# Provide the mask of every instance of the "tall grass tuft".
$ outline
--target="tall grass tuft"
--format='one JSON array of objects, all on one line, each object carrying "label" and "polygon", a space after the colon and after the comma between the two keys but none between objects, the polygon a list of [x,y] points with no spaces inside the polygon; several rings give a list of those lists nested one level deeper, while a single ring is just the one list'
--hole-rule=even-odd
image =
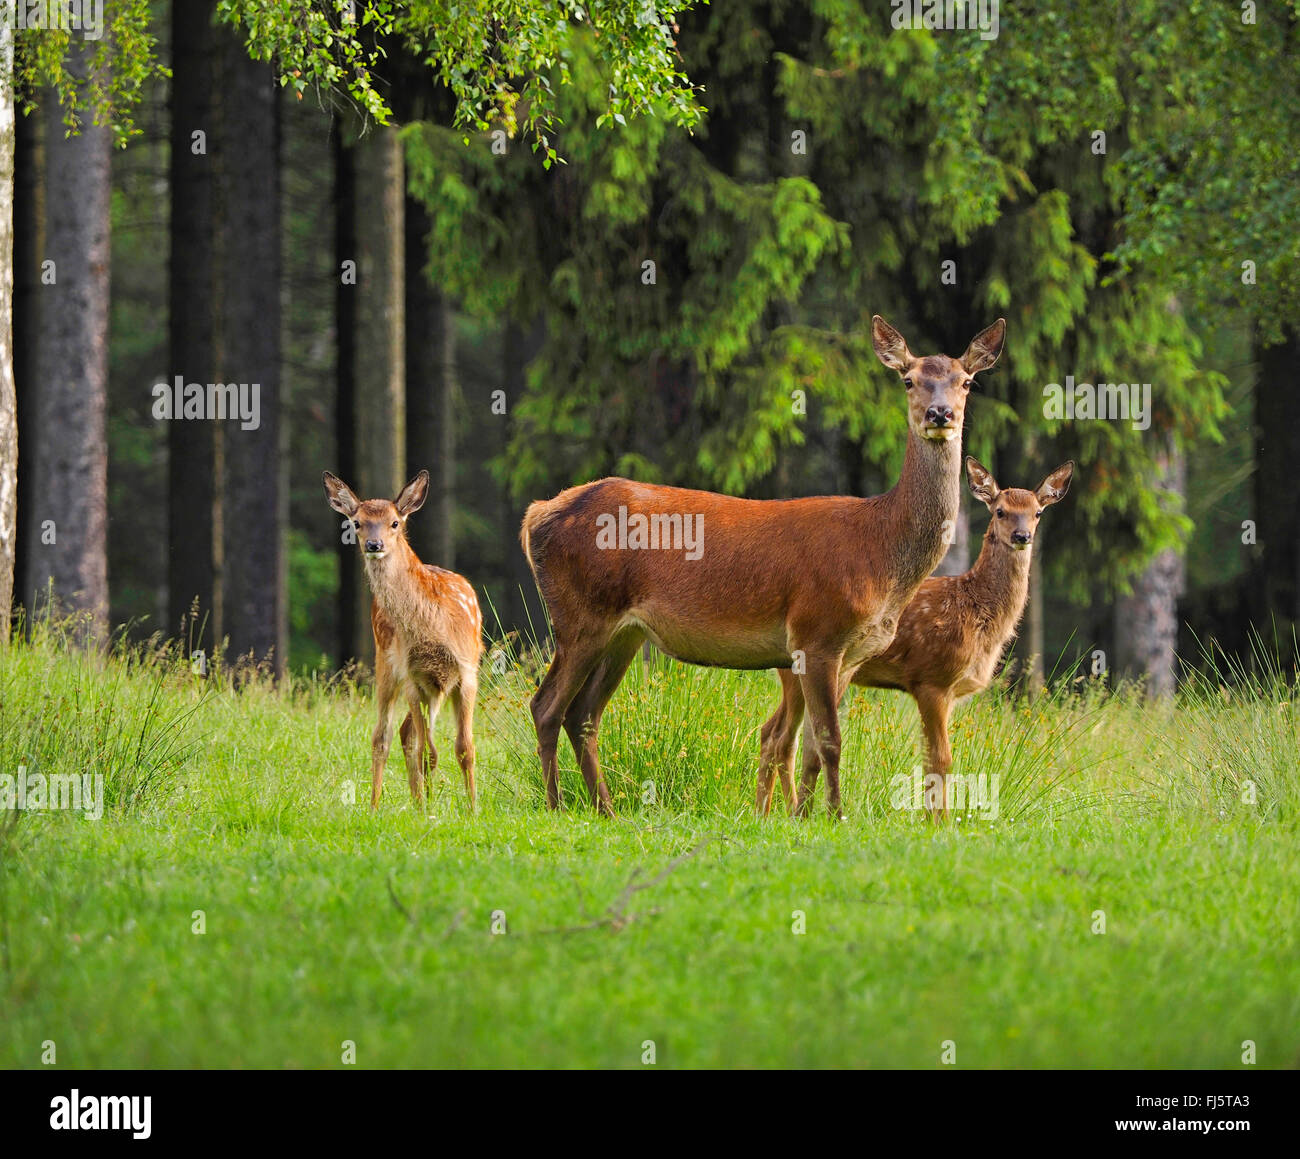
[{"label": "tall grass tuft", "polygon": [[37,620],[0,655],[0,771],[13,775],[23,766],[29,775],[103,776],[105,808],[128,811],[163,799],[174,777],[191,755],[193,742],[190,725],[205,696],[179,649],[155,639],[143,644],[130,644],[123,630],[106,651],[75,646],[77,631],[73,621]]},{"label": "tall grass tuft", "polygon": [[1167,760],[1164,771],[1172,795],[1184,806],[1225,819],[1229,814],[1250,815],[1257,819],[1293,822],[1300,818],[1300,714],[1297,710],[1296,687],[1288,675],[1285,653],[1277,643],[1269,644],[1254,632],[1250,662],[1235,661],[1212,644],[1202,645],[1203,664],[1184,671],[1177,712],[1163,747]]}]

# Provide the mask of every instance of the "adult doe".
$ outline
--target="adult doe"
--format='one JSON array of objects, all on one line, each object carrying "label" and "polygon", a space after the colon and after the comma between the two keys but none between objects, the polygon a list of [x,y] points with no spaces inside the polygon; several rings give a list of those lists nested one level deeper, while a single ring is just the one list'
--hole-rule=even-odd
[{"label": "adult doe", "polygon": [[[972,493],[988,507],[992,516],[975,566],[961,576],[928,578],[902,613],[894,640],[883,653],[861,664],[850,678],[854,685],[907,691],[916,700],[923,724],[926,750],[926,799],[932,820],[948,814],[948,776],[953,762],[947,729],[952,707],[959,700],[986,688],[1004,651],[1014,634],[1027,600],[1032,542],[1041,511],[1066,495],[1075,465],[1071,460],[1048,475],[1036,490],[1000,489],[994,477],[974,458],[965,460]],[[794,746],[804,712],[804,698],[798,680],[781,670],[782,702],[763,728],[757,791],[758,813],[770,811],[774,772],[779,774],[787,806],[795,805],[792,768]],[[819,754],[805,733],[802,781],[815,784]]]},{"label": "adult doe", "polygon": [[[840,816],[838,707],[847,673],[889,646],[899,614],[945,552],[945,530],[957,516],[960,482],[960,441],[965,403],[974,374],[995,364],[1003,345],[1006,325],[1002,318],[975,337],[960,360],[941,355],[915,358],[900,334],[877,315],[872,322],[872,344],[881,362],[900,373],[908,394],[908,433],[902,476],[891,492],[870,498],[832,497],[759,501],[611,478],[575,487],[527,508],[521,532],[522,545],[550,614],[555,640],[555,656],[531,704],[550,808],[561,806],[556,749],[561,726],[570,737],[593,803],[600,812],[612,814],[611,799],[598,767],[597,737],[602,711],[646,637],[665,653],[688,663],[743,669],[795,669],[812,718],[832,815]],[[805,783],[799,809],[808,811],[815,783]],[[688,549],[684,526],[694,531]]]},{"label": "adult doe", "polygon": [[330,506],[351,520],[373,597],[371,619],[375,645],[375,668],[378,721],[372,737],[372,810],[377,808],[392,735],[391,712],[399,693],[409,709],[400,730],[411,794],[418,808],[423,808],[425,785],[436,768],[437,754],[431,740],[431,727],[446,696],[451,698],[457,721],[455,749],[472,810],[476,803],[472,723],[482,645],[482,619],[473,586],[461,575],[420,561],[405,536],[406,520],[425,503],[430,475],[423,470],[405,486],[395,500],[379,499],[359,500],[347,485],[327,470],[322,477]]}]

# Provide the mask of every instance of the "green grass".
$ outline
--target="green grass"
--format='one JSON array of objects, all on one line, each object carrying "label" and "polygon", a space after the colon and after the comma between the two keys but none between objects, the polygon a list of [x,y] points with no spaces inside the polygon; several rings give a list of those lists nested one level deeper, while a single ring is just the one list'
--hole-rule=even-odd
[{"label": "green grass", "polygon": [[413,812],[396,750],[378,815],[368,813],[369,693],[349,683],[303,683],[280,693],[255,676],[235,691],[223,679],[200,680],[167,648],[88,657],[45,628],[0,656],[0,771],[104,773],[106,810],[99,822],[62,812],[0,814],[0,1066],[39,1067],[48,1040],[64,1067],[339,1067],[348,1041],[360,1067],[639,1067],[648,1040],[661,1067],[935,1066],[951,1040],[959,1067],[1238,1067],[1249,1039],[1263,1068],[1300,1063],[1300,744],[1295,697],[1277,678],[1198,683],[1167,711],[1080,681],[1028,705],[995,689],[957,712],[956,769],[1001,776],[1001,814],[993,822],[969,815],[940,830],[890,805],[889,780],[920,760],[915,708],[903,695],[855,691],[845,707],[844,823],[750,817],[758,728],[777,695],[772,676],[637,663],[607,713],[601,748],[620,816],[597,820],[568,751],[563,775],[568,813],[545,812],[527,707],[535,665],[486,666],[477,722],[481,811],[468,816],[450,742],[450,712],[436,730],[442,765],[424,816]]}]

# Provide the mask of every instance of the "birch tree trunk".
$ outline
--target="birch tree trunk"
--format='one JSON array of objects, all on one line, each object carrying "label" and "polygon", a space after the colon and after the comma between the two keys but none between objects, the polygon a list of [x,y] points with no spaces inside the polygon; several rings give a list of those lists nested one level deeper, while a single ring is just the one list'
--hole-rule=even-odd
[{"label": "birch tree trunk", "polygon": [[[1169,548],[1155,556],[1133,583],[1132,593],[1119,599],[1115,611],[1116,663],[1121,675],[1146,679],[1147,695],[1153,699],[1169,699],[1176,690],[1176,650],[1178,623],[1178,600],[1183,591],[1184,569],[1181,553],[1176,548]],[[1160,457],[1161,470],[1156,482],[1181,497],[1185,492],[1185,470],[1183,458],[1170,435],[1167,449]]]}]

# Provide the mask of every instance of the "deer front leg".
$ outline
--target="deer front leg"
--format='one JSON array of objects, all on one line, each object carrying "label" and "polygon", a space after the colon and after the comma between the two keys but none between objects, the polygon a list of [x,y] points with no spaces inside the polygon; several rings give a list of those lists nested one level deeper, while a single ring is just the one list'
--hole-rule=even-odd
[{"label": "deer front leg", "polygon": [[381,651],[377,651],[376,664],[376,695],[378,718],[372,737],[372,788],[371,811],[376,811],[382,791],[383,775],[389,751],[392,733],[391,714],[396,692],[396,683]]},{"label": "deer front leg", "polygon": [[[403,746],[407,759],[408,783],[412,799],[418,809],[422,811],[425,803],[426,770],[433,748],[422,694],[413,682],[408,686],[406,694],[409,712],[402,730]],[[432,711],[435,716],[441,701],[441,693],[433,700]],[[411,722],[413,735],[408,745],[407,722]]]},{"label": "deer front leg", "polygon": [[949,817],[949,776],[952,760],[948,729],[952,700],[949,690],[925,687],[917,690],[915,695],[922,719],[926,752],[926,773],[924,797],[931,822],[937,823]]},{"label": "deer front leg", "polygon": [[[838,654],[826,659],[809,657],[807,671],[800,679],[811,727],[811,735],[805,738],[806,748],[814,753],[825,771],[828,809],[833,818],[842,820],[839,772],[841,738],[838,717],[838,703],[841,690],[840,670],[841,659]],[[802,815],[808,815],[817,777],[817,767],[809,764],[810,753],[806,751],[804,757],[804,770],[796,810]]]},{"label": "deer front leg", "polygon": [[799,796],[799,801],[807,803],[800,806],[801,813],[806,816],[810,813],[812,800],[821,768],[821,762],[817,752],[817,747],[813,732],[813,726],[810,716],[805,715],[802,726],[801,774]]}]

